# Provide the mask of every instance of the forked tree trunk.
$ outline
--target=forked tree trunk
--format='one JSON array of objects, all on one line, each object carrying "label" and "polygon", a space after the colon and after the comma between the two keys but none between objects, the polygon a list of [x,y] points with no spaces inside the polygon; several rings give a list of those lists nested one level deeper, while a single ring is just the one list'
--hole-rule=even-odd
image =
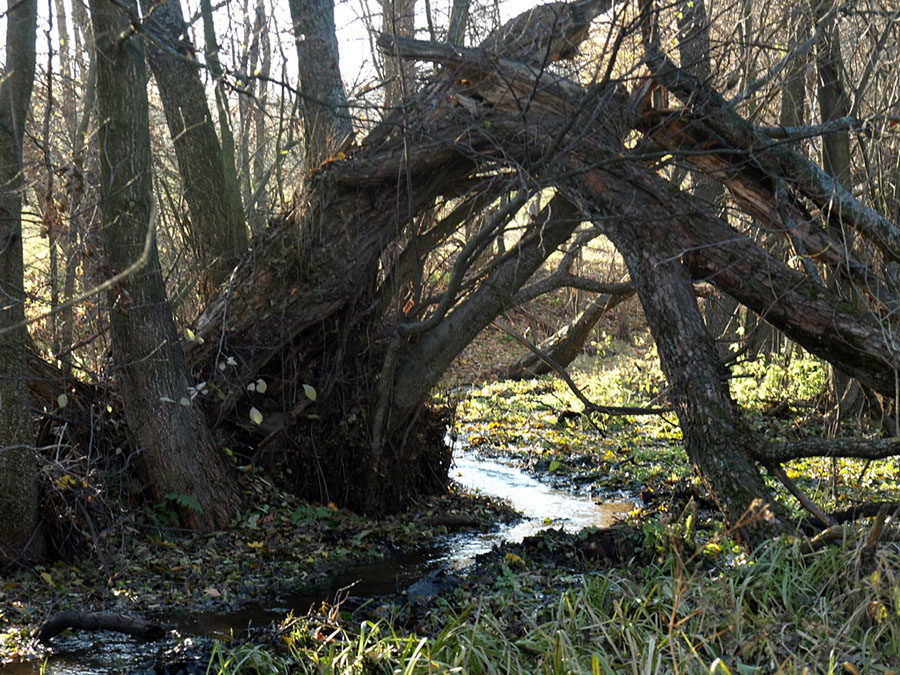
[{"label": "forked tree trunk", "polygon": [[235,201],[222,198],[228,193],[221,147],[211,115],[199,69],[187,60],[196,54],[188,39],[187,30],[179,0],[152,1],[142,0],[146,26],[160,43],[148,45],[148,60],[160,94],[190,214],[192,244],[200,270],[202,294],[207,298],[226,280],[248,246],[248,235],[242,212]]},{"label": "forked tree trunk", "polygon": [[217,451],[198,407],[191,402],[186,363],[166,295],[153,233],[156,224],[152,206],[150,146],[146,86],[147,75],[141,38],[128,32],[128,20],[119,3],[112,0],[90,0],[97,54],[97,93],[100,116],[102,241],[107,265],[112,274],[121,273],[146,254],[144,267],[111,288],[108,294],[110,325],[116,372],[134,448],[156,501],[173,499],[185,526],[207,529],[226,525],[234,514],[238,503],[236,487],[222,456]]}]

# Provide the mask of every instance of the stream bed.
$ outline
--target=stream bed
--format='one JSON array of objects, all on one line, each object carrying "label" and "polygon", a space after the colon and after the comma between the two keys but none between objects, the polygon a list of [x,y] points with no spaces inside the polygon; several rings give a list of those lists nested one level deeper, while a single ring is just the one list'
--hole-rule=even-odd
[{"label": "stream bed", "polygon": [[[588,495],[559,490],[545,484],[508,463],[466,452],[456,454],[450,477],[470,490],[506,499],[524,517],[519,521],[490,532],[464,532],[442,537],[431,546],[356,567],[290,595],[259,600],[231,612],[194,612],[157,618],[173,629],[165,640],[149,641],[109,632],[88,633],[84,632],[56,637],[52,641],[52,651],[44,664],[32,662],[4,666],[3,671],[13,674],[83,675],[115,672],[136,673],[156,673],[155,664],[168,663],[167,672],[180,672],[173,664],[183,646],[216,638],[227,638],[251,627],[263,627],[291,612],[304,615],[311,606],[334,599],[338,593],[349,593],[358,597],[384,596],[402,592],[431,573],[443,569],[462,571],[474,562],[476,557],[505,542],[516,543],[549,527],[575,532],[589,526],[608,527],[633,508],[635,502],[622,495],[608,495],[606,500],[598,502]],[[198,670],[187,666],[182,672],[205,672],[206,663]]]}]

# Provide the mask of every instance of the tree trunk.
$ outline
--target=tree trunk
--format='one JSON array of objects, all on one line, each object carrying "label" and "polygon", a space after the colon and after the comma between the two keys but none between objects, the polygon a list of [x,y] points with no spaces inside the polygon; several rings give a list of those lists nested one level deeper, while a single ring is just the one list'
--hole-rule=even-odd
[{"label": "tree trunk", "polygon": [[452,0],[451,9],[448,26],[447,37],[447,43],[463,46],[465,42],[465,34],[468,26],[469,16],[469,9],[471,0]]},{"label": "tree trunk", "polygon": [[[387,109],[399,106],[415,91],[415,71],[414,64],[410,61],[401,59],[398,54],[388,53],[383,55],[384,84],[384,105]],[[382,29],[383,33],[400,37],[410,38],[414,37],[415,9],[415,0],[381,0],[381,4],[383,19]]]},{"label": "tree trunk", "polygon": [[[601,294],[572,321],[538,346],[545,353],[551,357],[556,364],[566,368],[582,351],[585,342],[593,329],[603,316],[613,308],[633,295],[633,291],[615,295]],[[513,364],[503,369],[498,375],[505,379],[520,379],[534,377],[551,372],[552,368],[535,354],[529,352]]]},{"label": "tree trunk", "polygon": [[[679,3],[677,21],[679,30],[678,49],[682,68],[689,72],[701,82],[709,82],[711,73],[709,23],[704,0],[683,0]],[[714,339],[720,357],[725,358],[729,352],[729,345],[739,339],[734,319],[739,308],[733,299],[722,293],[705,299],[702,305],[703,315],[710,333]],[[721,207],[720,203],[724,197],[723,186],[700,172],[690,172],[691,192],[696,196],[698,208],[704,208],[715,212]]]},{"label": "tree trunk", "polygon": [[173,143],[191,219],[191,237],[195,253],[202,275],[203,296],[207,298],[226,280],[248,246],[248,236],[242,213],[231,200],[221,198],[228,192],[223,166],[222,149],[216,134],[199,69],[188,61],[178,56],[193,57],[195,52],[189,40],[179,0],[166,0],[161,3],[150,0],[142,0],[146,28],[174,54],[151,42],[148,48],[148,60],[162,100],[167,123]]},{"label": "tree trunk", "polygon": [[23,324],[25,303],[21,217],[22,195],[24,188],[22,143],[34,80],[37,7],[36,0],[24,0],[10,5],[7,15],[6,65],[0,86],[0,298],[0,438],[0,568],[11,562],[41,557],[45,541],[37,519],[38,503],[37,467],[31,423],[25,348],[27,332]]},{"label": "tree trunk", "polygon": [[299,83],[300,99],[299,106],[304,135],[304,166],[307,171],[312,171],[333,154],[339,144],[352,130],[350,117],[339,66],[339,55],[335,29],[333,0],[289,0],[299,64]]},{"label": "tree trunk", "polygon": [[696,301],[690,272],[671,252],[678,250],[678,242],[669,240],[649,224],[613,219],[606,231],[628,266],[659,353],[660,360],[678,417],[688,457],[724,515],[727,524],[750,542],[756,542],[778,531],[770,517],[780,512],[755,465],[753,451],[758,442],[754,433],[744,421],[731,398],[727,384],[728,372],[723,368],[713,340],[705,326]]},{"label": "tree trunk", "polygon": [[108,292],[111,337],[118,380],[135,448],[155,500],[173,499],[185,526],[207,529],[226,525],[238,506],[236,489],[222,456],[218,453],[188,387],[186,363],[166,295],[155,243],[151,180],[151,164],[146,86],[147,76],[141,37],[130,34],[126,15],[114,0],[92,0],[90,4],[97,51],[97,93],[100,115],[102,239],[106,263],[111,273],[120,273],[139,260],[143,249],[146,256],[143,266]]},{"label": "tree trunk", "polygon": [[[237,214],[237,221],[243,229],[243,209],[235,159],[235,143],[228,104],[228,93],[225,85],[224,72],[218,57],[219,48],[217,40],[212,6],[210,0],[201,0],[200,7],[204,31],[204,53],[208,69],[215,81],[215,98],[221,142],[221,158],[225,184],[225,192],[220,197],[227,205],[228,212]],[[243,245],[246,249],[246,230],[242,230],[241,235],[244,239]]]}]

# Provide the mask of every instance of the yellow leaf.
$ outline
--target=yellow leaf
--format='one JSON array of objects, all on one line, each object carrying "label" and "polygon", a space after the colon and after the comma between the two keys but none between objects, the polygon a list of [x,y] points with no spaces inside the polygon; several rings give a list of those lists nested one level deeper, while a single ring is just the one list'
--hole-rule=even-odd
[{"label": "yellow leaf", "polygon": [[45,571],[43,571],[40,575],[43,580],[48,584],[52,586],[53,585],[53,581],[52,577],[49,572]]},{"label": "yellow leaf", "polygon": [[252,407],[249,413],[250,418],[255,424],[259,425],[263,420],[263,416],[261,412],[256,408]]},{"label": "yellow leaf", "polygon": [[505,563],[512,565],[524,565],[524,560],[519,556],[511,552],[506,554],[505,559]]},{"label": "yellow leaf", "polygon": [[260,549],[264,547],[264,542],[260,541],[256,541],[252,542],[248,542],[247,546],[254,549]]}]

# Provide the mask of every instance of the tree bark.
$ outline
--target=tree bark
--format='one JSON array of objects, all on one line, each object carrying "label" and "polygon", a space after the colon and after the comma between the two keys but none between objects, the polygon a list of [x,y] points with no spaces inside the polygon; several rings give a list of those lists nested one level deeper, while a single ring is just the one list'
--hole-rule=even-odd
[{"label": "tree bark", "polygon": [[38,523],[38,499],[37,468],[31,423],[25,348],[27,332],[23,324],[25,303],[21,214],[24,188],[22,142],[34,82],[37,9],[36,0],[23,0],[9,6],[7,15],[6,64],[0,85],[0,468],[0,568],[11,562],[41,557],[44,547],[44,539]]},{"label": "tree bark", "polygon": [[[139,272],[111,289],[108,295],[110,329],[118,380],[134,445],[155,500],[175,499],[176,506],[183,496],[195,500],[196,508],[178,507],[184,526],[206,529],[225,526],[238,507],[237,491],[222,456],[218,453],[197,405],[192,405],[185,360],[166,295],[155,243],[147,96],[146,87],[147,75],[141,37],[128,33],[129,20],[119,3],[112,0],[92,0],[90,6],[97,52],[97,92],[100,115],[102,239],[106,264],[113,274],[121,272],[146,254],[145,264]],[[135,2],[127,10],[136,12]]]},{"label": "tree bark", "polygon": [[216,134],[199,68],[188,60],[195,57],[195,50],[189,40],[179,0],[166,0],[160,3],[153,0],[141,0],[146,26],[153,38],[147,48],[148,60],[160,94],[182,181],[191,219],[191,237],[196,258],[202,273],[203,296],[207,298],[226,280],[248,246],[247,230],[241,210],[236,208],[235,201],[221,198],[228,192],[223,165],[222,148]]},{"label": "tree bark", "polygon": [[[388,52],[383,53],[384,87],[384,106],[388,109],[401,105],[415,90],[415,73],[414,62],[400,58],[399,54]],[[383,33],[399,37],[410,38],[414,37],[415,0],[381,0],[381,4],[383,19],[382,29]]]},{"label": "tree bark", "polygon": [[304,166],[307,171],[312,171],[332,155],[338,145],[352,130],[348,106],[341,76],[334,18],[334,0],[289,0],[299,65],[300,114],[303,128]]}]

